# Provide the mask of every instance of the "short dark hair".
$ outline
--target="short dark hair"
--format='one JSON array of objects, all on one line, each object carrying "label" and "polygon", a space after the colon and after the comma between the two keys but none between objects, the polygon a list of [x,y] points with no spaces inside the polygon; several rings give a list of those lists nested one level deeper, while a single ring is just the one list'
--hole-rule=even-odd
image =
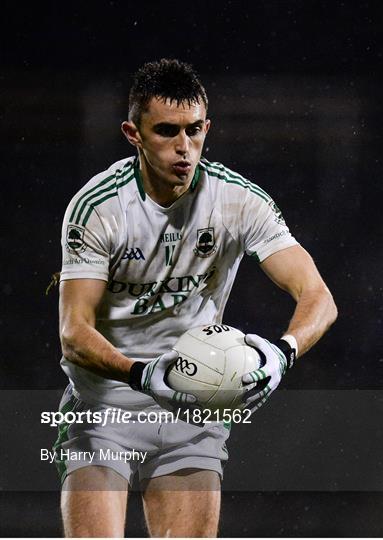
[{"label": "short dark hair", "polygon": [[129,96],[129,119],[139,125],[142,113],[146,110],[150,100],[154,97],[166,100],[174,101],[179,105],[184,102],[190,105],[202,101],[207,109],[208,105],[208,101],[205,89],[201,83],[197,74],[191,65],[174,59],[162,59],[158,61],[145,63],[135,74]]}]

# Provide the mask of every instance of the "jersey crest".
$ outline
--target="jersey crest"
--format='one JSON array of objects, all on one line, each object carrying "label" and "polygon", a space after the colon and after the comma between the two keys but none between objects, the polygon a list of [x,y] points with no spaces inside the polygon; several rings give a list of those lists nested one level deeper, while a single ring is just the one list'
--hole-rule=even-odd
[{"label": "jersey crest", "polygon": [[68,225],[67,229],[66,240],[66,245],[67,251],[73,254],[77,254],[81,253],[86,250],[86,245],[84,241],[84,228],[80,227],[76,225]]},{"label": "jersey crest", "polygon": [[210,228],[197,229],[197,237],[196,246],[193,251],[196,255],[200,257],[205,258],[211,255],[217,251],[217,247],[215,243],[214,227],[208,227]]}]

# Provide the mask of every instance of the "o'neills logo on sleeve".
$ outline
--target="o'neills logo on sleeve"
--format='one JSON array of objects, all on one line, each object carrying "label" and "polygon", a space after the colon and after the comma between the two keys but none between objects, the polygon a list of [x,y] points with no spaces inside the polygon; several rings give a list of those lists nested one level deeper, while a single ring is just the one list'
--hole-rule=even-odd
[{"label": "o'neills logo on sleeve", "polygon": [[210,256],[217,251],[217,247],[215,242],[214,227],[209,228],[197,229],[197,237],[196,246],[193,251],[196,255],[200,257],[205,258]]}]

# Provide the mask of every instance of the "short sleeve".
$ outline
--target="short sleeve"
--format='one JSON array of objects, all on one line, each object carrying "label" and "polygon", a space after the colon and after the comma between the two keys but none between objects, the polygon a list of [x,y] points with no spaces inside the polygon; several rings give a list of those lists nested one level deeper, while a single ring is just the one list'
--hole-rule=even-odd
[{"label": "short sleeve", "polygon": [[248,193],[243,209],[242,219],[244,247],[247,254],[255,257],[258,262],[261,262],[274,253],[281,250],[298,244],[294,237],[292,236],[280,210],[273,200],[265,192],[261,191],[260,194]]},{"label": "short sleeve", "polygon": [[85,225],[71,221],[72,209],[72,202],[67,209],[63,222],[62,233],[62,269],[60,279],[63,280],[82,278],[92,278],[108,281],[109,274],[110,248],[105,229],[101,220],[95,209],[91,212],[90,216]]}]

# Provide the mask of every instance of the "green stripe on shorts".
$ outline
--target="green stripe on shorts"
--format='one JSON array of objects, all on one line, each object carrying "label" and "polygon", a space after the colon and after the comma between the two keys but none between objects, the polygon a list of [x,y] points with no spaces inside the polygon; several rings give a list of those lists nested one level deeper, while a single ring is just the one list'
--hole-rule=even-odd
[{"label": "green stripe on shorts", "polygon": [[[64,442],[68,441],[68,431],[70,424],[66,422],[64,422],[58,426],[58,430],[59,434],[57,439],[53,446],[53,450],[55,453],[55,464],[62,484],[65,479],[67,470],[65,461],[57,458],[56,455],[57,450],[59,449]],[[72,412],[76,403],[76,399],[73,395],[70,400],[60,409],[60,412],[65,415],[68,412]]]}]

